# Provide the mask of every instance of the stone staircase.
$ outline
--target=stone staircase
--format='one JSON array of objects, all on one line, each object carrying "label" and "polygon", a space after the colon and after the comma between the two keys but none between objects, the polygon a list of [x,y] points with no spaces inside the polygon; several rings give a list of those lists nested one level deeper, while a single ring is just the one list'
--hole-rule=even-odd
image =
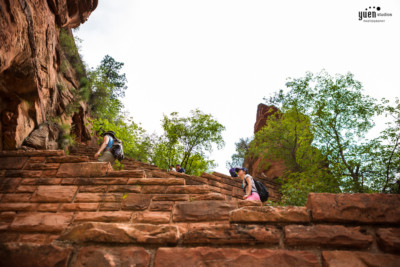
[{"label": "stone staircase", "polygon": [[[221,173],[215,172],[211,174],[203,173],[200,177],[191,175],[183,174],[175,172],[168,172],[154,165],[142,162],[129,158],[125,158],[122,162],[125,170],[136,170],[140,169],[146,171],[148,177],[169,177],[184,178],[187,185],[208,185],[210,191],[223,194],[230,199],[234,198],[238,199],[242,199],[243,195],[242,183],[241,179],[229,176]],[[98,147],[85,145],[86,144],[78,144],[71,149],[71,155],[83,155],[88,157],[92,161],[94,161],[93,155],[98,151]],[[269,200],[275,201],[279,201],[281,197],[279,190],[279,184],[278,184],[272,180],[261,177],[256,177],[256,179],[262,181],[269,190]]]},{"label": "stone staircase", "polygon": [[397,266],[400,261],[400,195],[368,194],[310,194],[306,207],[284,207],[262,206],[258,203],[243,201],[222,191],[222,185],[230,184],[235,189],[238,182],[217,173],[194,177],[187,175],[140,168],[130,170],[114,171],[108,163],[91,162],[87,156],[66,156],[63,151],[2,151],[0,155],[0,266],[237,266]]}]

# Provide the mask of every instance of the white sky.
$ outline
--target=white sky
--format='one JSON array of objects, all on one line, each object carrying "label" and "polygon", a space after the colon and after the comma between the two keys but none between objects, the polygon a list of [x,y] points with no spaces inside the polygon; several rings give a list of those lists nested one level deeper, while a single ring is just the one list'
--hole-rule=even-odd
[{"label": "white sky", "polygon": [[[106,54],[125,64],[123,71],[127,75],[128,88],[123,102],[135,121],[150,133],[155,131],[161,134],[161,115],[177,111],[182,115],[188,115],[190,110],[197,108],[214,116],[226,129],[223,135],[226,143],[225,148],[215,152],[210,156],[218,162],[217,171],[227,173],[225,163],[235,151],[234,143],[242,137],[252,137],[256,115],[257,105],[264,102],[263,97],[283,88],[287,77],[303,77],[306,71],[317,72],[324,68],[331,74],[352,72],[357,80],[362,82],[367,94],[379,99],[383,97],[392,98],[399,96],[400,60],[400,0],[374,1],[356,0],[314,1],[206,0],[99,0],[99,6],[75,34],[83,40],[81,52],[86,63],[95,68]],[[393,17],[385,17],[386,21],[382,23],[367,23],[358,20],[358,12],[370,6],[381,6],[381,12],[393,13]]]}]

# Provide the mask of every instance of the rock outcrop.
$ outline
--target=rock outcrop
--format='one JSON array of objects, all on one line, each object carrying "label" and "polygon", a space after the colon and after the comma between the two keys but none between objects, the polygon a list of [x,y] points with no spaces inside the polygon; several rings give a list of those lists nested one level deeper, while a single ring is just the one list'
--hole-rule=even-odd
[{"label": "rock outcrop", "polygon": [[[79,88],[80,83],[76,72],[66,58],[61,48],[59,35],[61,28],[65,29],[66,33],[71,35],[70,29],[78,26],[86,20],[90,14],[97,6],[97,0],[52,0],[44,1],[22,0],[0,0],[0,111],[1,115],[0,126],[0,150],[20,148],[26,137],[43,123],[55,118],[59,118],[60,122],[70,125],[74,122],[65,114],[68,104],[75,102],[73,91]],[[82,101],[75,114],[81,117],[73,120],[80,123],[85,122],[86,106]],[[88,138],[86,130],[81,130],[79,137]],[[63,63],[64,70],[60,71]]]},{"label": "rock outcrop", "polygon": [[[271,200],[280,200],[279,186],[274,180],[275,178],[283,176],[285,170],[285,166],[283,162],[279,160],[274,160],[266,158],[261,154],[257,156],[247,156],[244,161],[244,165],[249,171],[252,176],[259,180],[261,180],[266,184],[271,185],[268,188],[272,196]],[[258,106],[256,120],[254,127],[254,134],[261,130],[266,124],[267,119],[271,116],[274,116],[279,111],[276,107],[272,106],[268,106],[264,104],[259,104]]]},{"label": "rock outcrop", "polygon": [[[262,177],[268,179],[273,179],[282,176],[285,169],[285,167],[282,161],[276,160],[266,159],[261,155],[257,157],[249,157],[245,158],[244,165],[254,177]],[[254,126],[254,134],[261,130],[266,124],[267,119],[271,116],[275,115],[279,111],[276,107],[272,106],[268,106],[264,104],[259,104],[258,106],[255,125]]]},{"label": "rock outcrop", "polygon": [[[187,185],[185,178],[175,177],[168,173],[138,168],[130,170],[114,171],[108,163],[90,162],[87,156],[66,156],[64,151],[36,151],[0,151],[0,266],[224,266],[397,266],[400,261],[400,195],[380,194],[310,194],[306,206],[298,207],[263,206],[259,203],[237,199],[225,194],[212,192],[209,185]],[[219,198],[205,198],[210,194],[216,194]]]}]

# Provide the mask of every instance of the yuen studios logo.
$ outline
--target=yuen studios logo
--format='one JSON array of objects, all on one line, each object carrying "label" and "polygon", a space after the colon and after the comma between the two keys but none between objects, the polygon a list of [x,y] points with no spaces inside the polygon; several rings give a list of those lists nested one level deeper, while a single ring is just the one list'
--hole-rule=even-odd
[{"label": "yuen studios logo", "polygon": [[390,17],[392,17],[392,13],[384,12],[382,7],[378,6],[370,6],[366,8],[364,9],[366,10],[360,11],[358,13],[359,21],[368,22],[385,22],[386,19]]}]

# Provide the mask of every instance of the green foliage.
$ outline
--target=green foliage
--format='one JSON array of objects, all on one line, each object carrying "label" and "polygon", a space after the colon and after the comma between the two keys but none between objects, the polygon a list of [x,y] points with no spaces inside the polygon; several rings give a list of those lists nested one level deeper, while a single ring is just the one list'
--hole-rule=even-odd
[{"label": "green foliage", "polygon": [[387,128],[383,131],[381,133],[379,137],[372,140],[368,146],[363,147],[364,149],[359,153],[367,156],[363,158],[366,165],[366,171],[362,174],[370,180],[370,187],[373,192],[392,193],[400,193],[399,187],[400,183],[400,104],[400,100],[396,98],[392,106],[388,100],[383,99],[382,103],[380,107],[381,114],[390,119],[386,124]]},{"label": "green foliage", "polygon": [[[71,35],[65,29],[61,28],[60,30],[59,37],[61,47],[64,57],[75,70],[79,78],[85,76],[85,68],[79,54],[78,48],[76,45],[76,39]],[[67,72],[68,68],[68,64],[64,59],[61,63],[61,72],[65,74]]]},{"label": "green foliage", "polygon": [[261,156],[266,159],[275,160],[283,160],[285,167],[286,167],[284,177],[279,178],[282,184],[281,191],[283,195],[282,204],[287,205],[304,205],[309,192],[339,192],[339,183],[330,172],[327,159],[316,147],[312,145],[314,137],[309,117],[304,115],[294,108],[282,113],[277,113],[267,119],[266,124],[260,131],[255,134],[254,140],[249,147],[249,155],[253,157]]},{"label": "green foliage", "polygon": [[124,169],[124,165],[118,160],[116,159],[114,164],[113,167],[114,170],[122,170]]},{"label": "green foliage", "polygon": [[235,143],[236,149],[236,153],[232,155],[231,160],[226,162],[226,166],[228,169],[236,167],[240,167],[243,166],[244,160],[249,150],[249,146],[251,139],[249,138],[240,138],[239,142]]},{"label": "green foliage", "polygon": [[345,75],[336,75],[334,78],[324,71],[315,75],[311,73],[307,73],[305,77],[296,79],[289,79],[286,85],[290,89],[287,93],[279,92],[276,96],[269,99],[269,103],[281,106],[283,112],[294,108],[310,118],[312,130],[315,137],[315,144],[327,159],[329,164],[329,169],[333,176],[341,181],[341,188],[347,192],[368,192],[367,184],[371,182],[363,180],[367,171],[363,158],[359,152],[372,145],[365,140],[365,135],[373,126],[372,117],[374,116],[376,109],[375,99],[368,97],[362,93],[362,87],[361,83],[355,80],[353,74],[349,73]]},{"label": "green foliage", "polygon": [[76,142],[76,136],[72,134],[71,133],[71,129],[69,125],[67,124],[61,124],[60,127],[61,130],[60,135],[61,136],[58,142],[60,147],[65,150],[67,150],[69,146],[71,146],[75,144]]},{"label": "green foliage", "polygon": [[89,87],[90,91],[89,102],[91,109],[91,114],[95,117],[92,122],[94,132],[101,133],[107,131],[114,131],[117,137],[123,142],[124,154],[128,157],[145,162],[150,162],[167,170],[169,165],[180,163],[186,169],[186,173],[198,175],[216,166],[214,161],[207,158],[204,152],[211,152],[213,144],[221,148],[224,144],[221,134],[224,127],[215,120],[210,114],[205,114],[198,110],[193,111],[190,117],[184,118],[178,117],[178,113],[172,113],[170,117],[164,116],[162,123],[164,133],[161,137],[154,134],[150,136],[137,124],[132,119],[126,120],[122,111],[123,105],[120,98],[124,97],[126,88],[126,75],[120,73],[123,65],[107,55],[96,69],[89,72],[87,80],[81,80],[81,94],[86,96]]},{"label": "green foliage", "polygon": [[225,145],[221,134],[225,127],[215,120],[212,115],[204,113],[197,109],[190,112],[192,116],[186,117],[179,117],[179,113],[175,112],[171,113],[169,117],[165,115],[162,121],[162,126],[164,130],[164,135],[157,140],[152,158],[152,162],[162,168],[168,169],[168,165],[173,165],[179,163],[185,170],[187,174],[194,174],[199,175],[203,172],[205,172],[216,166],[214,160],[209,160],[205,154],[206,152],[211,153],[215,144],[219,150]]},{"label": "green foliage", "polygon": [[120,119],[119,120],[110,122],[109,119],[101,118],[92,120],[93,133],[97,132],[100,136],[103,132],[110,131],[114,131],[118,139],[120,139],[123,143],[123,149],[125,156],[133,158],[146,162],[149,160],[149,150],[142,148],[144,147],[143,142],[145,138],[145,133],[144,129],[134,122],[132,118],[129,118],[126,123],[124,120]]},{"label": "green foliage", "polygon": [[124,64],[116,61],[107,54],[103,59],[100,65],[96,69],[89,72],[88,86],[91,88],[89,103],[91,107],[92,114],[97,118],[105,118],[111,121],[117,119],[122,112],[123,105],[119,97],[124,97],[126,88],[126,82],[127,82],[125,74],[119,74]]}]

